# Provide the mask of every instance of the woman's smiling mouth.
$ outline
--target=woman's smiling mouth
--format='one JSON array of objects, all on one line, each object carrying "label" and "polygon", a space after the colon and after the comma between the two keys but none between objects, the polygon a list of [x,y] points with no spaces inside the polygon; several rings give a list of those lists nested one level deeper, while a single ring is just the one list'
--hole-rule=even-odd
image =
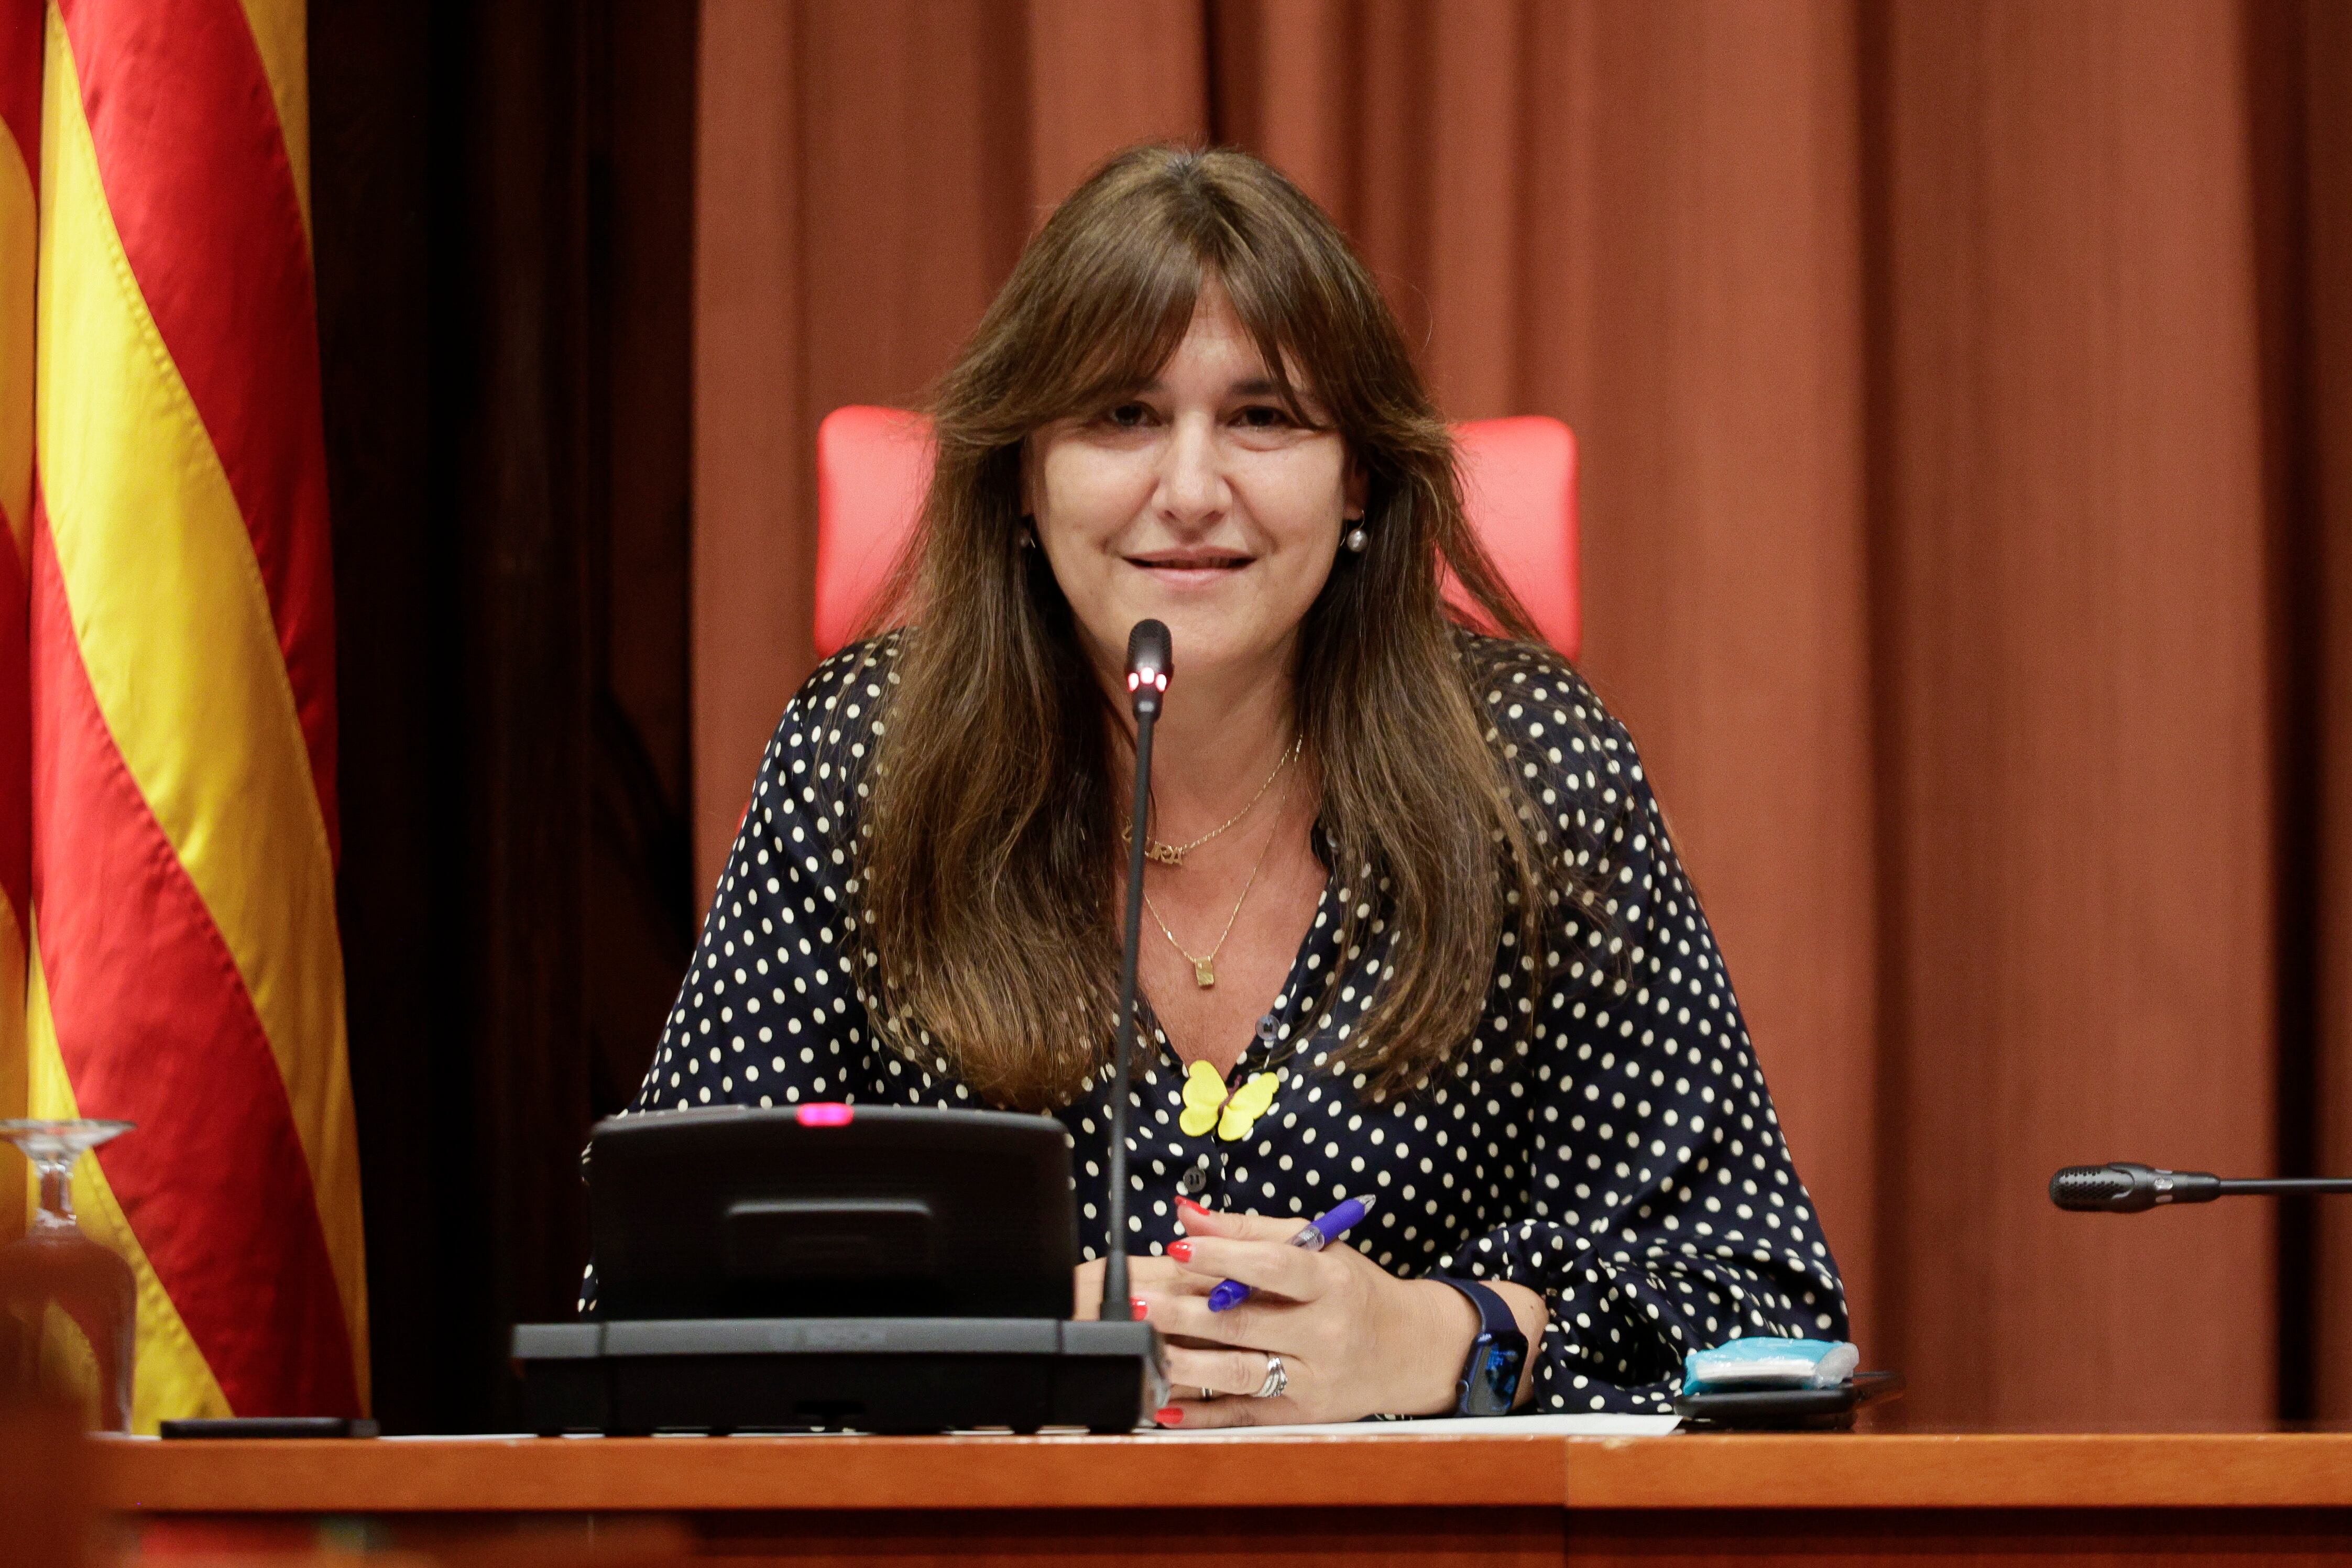
[{"label": "woman's smiling mouth", "polygon": [[1198,586],[1219,582],[1253,563],[1255,558],[1240,552],[1213,549],[1181,549],[1154,551],[1123,558],[1129,565],[1143,570],[1169,586]]}]

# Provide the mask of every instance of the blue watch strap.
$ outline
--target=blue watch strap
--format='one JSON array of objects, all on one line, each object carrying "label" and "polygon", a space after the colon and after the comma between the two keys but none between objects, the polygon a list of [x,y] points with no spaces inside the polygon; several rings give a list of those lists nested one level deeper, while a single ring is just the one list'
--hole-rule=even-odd
[{"label": "blue watch strap", "polygon": [[1494,1416],[1509,1414],[1514,1407],[1528,1349],[1528,1341],[1516,1318],[1499,1293],[1482,1282],[1448,1276],[1432,1276],[1461,1292],[1479,1312],[1480,1327],[1462,1370],[1455,1416]]},{"label": "blue watch strap", "polygon": [[1436,1276],[1441,1281],[1453,1287],[1465,1296],[1479,1313],[1482,1334],[1494,1335],[1520,1333],[1516,1317],[1497,1292],[1483,1282],[1449,1276]]}]

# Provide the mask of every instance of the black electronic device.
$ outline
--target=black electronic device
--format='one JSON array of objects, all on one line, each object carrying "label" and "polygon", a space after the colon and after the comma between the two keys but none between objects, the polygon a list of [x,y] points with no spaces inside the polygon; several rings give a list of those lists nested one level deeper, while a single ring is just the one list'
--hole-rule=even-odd
[{"label": "black electronic device", "polygon": [[2111,1162],[2105,1165],[2069,1166],[2054,1174],[2048,1187],[2053,1203],[2063,1209],[2091,1212],[2143,1212],[2158,1207],[2209,1202],[2229,1196],[2305,1196],[2352,1193],[2352,1178],[2222,1178],[2209,1173],[2168,1170],[2133,1162]]},{"label": "black electronic device", "polygon": [[896,1435],[998,1427],[1024,1434],[1053,1426],[1124,1434],[1169,1397],[1154,1331],[1148,1323],[1012,1319],[867,1317],[846,1319],[664,1320],[524,1324],[514,1330],[513,1353],[524,1374],[531,1428],[543,1435],[589,1431],[615,1437],[685,1430],[719,1435],[748,1430],[850,1429]]},{"label": "black electronic device", "polygon": [[1076,1233],[1069,1134],[1053,1118],[991,1112],[804,1103],[781,1108],[714,1107],[612,1118],[597,1124],[585,1159],[598,1276],[598,1322],[517,1325],[511,1341],[533,1429],[544,1434],[846,1427],[878,1432],[1066,1426],[1124,1432],[1167,1398],[1157,1331],[1139,1322],[1072,1322]]},{"label": "black electronic device", "polygon": [[595,1126],[586,1163],[600,1316],[606,1319],[948,1317],[1068,1319],[1078,1249],[1067,1131],[1053,1118],[993,1112],[805,1103],[774,1109],[726,1105],[610,1118]]},{"label": "black electronic device", "polygon": [[1676,1395],[1671,1403],[1685,1429],[1777,1431],[1807,1430],[1843,1430],[1852,1427],[1856,1412],[1865,1405],[1900,1396],[1905,1384],[1900,1373],[1885,1371],[1857,1372],[1850,1379],[1829,1387],[1738,1388]]},{"label": "black electronic device", "polygon": [[161,1420],[158,1430],[161,1438],[180,1440],[324,1438],[372,1438],[379,1436],[379,1424],[372,1418],[331,1416],[235,1416],[229,1417],[184,1417]]}]

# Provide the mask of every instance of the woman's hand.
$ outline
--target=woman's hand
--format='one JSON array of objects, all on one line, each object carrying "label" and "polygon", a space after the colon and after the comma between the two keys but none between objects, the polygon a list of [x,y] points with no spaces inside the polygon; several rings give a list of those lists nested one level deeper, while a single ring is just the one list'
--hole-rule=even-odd
[{"label": "woman's hand", "polygon": [[[1138,1259],[1134,1293],[1147,1304],[1147,1316],[1167,1340],[1167,1368],[1176,1402],[1159,1415],[1161,1425],[1194,1427],[1348,1421],[1376,1414],[1431,1415],[1454,1408],[1460,1371],[1477,1330],[1477,1313],[1459,1291],[1434,1281],[1401,1281],[1344,1242],[1313,1252],[1286,1245],[1307,1220],[1218,1213],[1186,1203],[1181,1211],[1188,1238],[1172,1245],[1167,1259]],[[1250,1284],[1251,1299],[1223,1313],[1208,1311],[1206,1293],[1225,1277]],[[1266,1380],[1268,1353],[1281,1356],[1289,1380],[1285,1394],[1265,1400],[1253,1397]],[[1144,1262],[1172,1262],[1172,1270],[1140,1271]]]}]

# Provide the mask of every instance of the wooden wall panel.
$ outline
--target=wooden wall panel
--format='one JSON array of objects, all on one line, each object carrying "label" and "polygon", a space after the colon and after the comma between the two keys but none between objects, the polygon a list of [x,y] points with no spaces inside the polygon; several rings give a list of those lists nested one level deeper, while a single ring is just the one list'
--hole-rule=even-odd
[{"label": "wooden wall panel", "polygon": [[1032,227],[1097,165],[1121,147],[1148,141],[1200,141],[1209,131],[1206,12],[1198,0],[1130,0],[1110,6],[1095,0],[1028,0],[1026,81],[1029,132],[1026,195]]},{"label": "wooden wall panel", "polygon": [[[2352,8],[2326,0],[2305,0],[2297,10],[2289,89],[2302,151],[2304,223],[2286,236],[2300,248],[2301,314],[2281,323],[2284,335],[2305,349],[2296,393],[2305,406],[2289,439],[2301,438],[2307,464],[2305,537],[2314,559],[2291,563],[2315,580],[2314,646],[2284,650],[2287,658],[2305,661],[2314,678],[2310,744],[2300,753],[2314,770],[2311,820],[2282,846],[2283,862],[2314,867],[2312,1003],[2315,1168],[2326,1174],[2352,1175]],[[2310,1304],[2316,1387],[2310,1406],[2313,1415],[2341,1421],[2352,1415],[2352,1197],[2323,1201],[2316,1212],[2318,1249]]]},{"label": "wooden wall panel", "polygon": [[802,434],[801,176],[797,8],[758,0],[703,0],[696,210],[692,668],[697,891],[706,905],[745,805],[760,753],[792,693],[811,665],[814,543],[805,514],[810,450]]},{"label": "wooden wall panel", "polygon": [[801,421],[804,444],[825,413],[846,402],[913,403],[947,364],[1008,271],[1026,235],[1027,151],[1022,13],[1014,4],[965,5],[802,6],[802,271],[797,280],[803,344]]},{"label": "wooden wall panel", "polygon": [[1894,1339],[1922,1415],[1943,1420],[2161,1419],[2263,1414],[2273,1406],[2271,1237],[2248,1213],[2198,1207],[2121,1222],[2054,1211],[2041,1188],[2056,1166],[2124,1156],[2192,1169],[2264,1170],[2272,1151],[2270,780],[2263,493],[2241,34],[2227,5],[2021,5],[1900,4],[1888,32],[1888,371],[1885,700],[1895,828],[1894,1095],[1885,1228]]}]

